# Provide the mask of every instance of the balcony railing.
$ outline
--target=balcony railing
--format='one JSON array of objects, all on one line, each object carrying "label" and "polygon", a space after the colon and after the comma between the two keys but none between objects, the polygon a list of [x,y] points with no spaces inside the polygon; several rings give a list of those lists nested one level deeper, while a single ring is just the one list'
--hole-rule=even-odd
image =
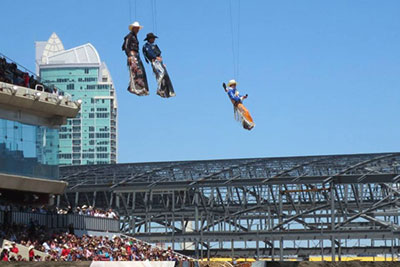
[{"label": "balcony railing", "polygon": [[40,225],[45,226],[50,229],[61,229],[68,228],[72,224],[75,230],[81,230],[107,232],[119,232],[120,228],[119,220],[115,219],[97,217],[81,215],[69,214],[65,215],[57,214],[45,214],[25,212],[9,212],[6,214],[1,211],[0,214],[0,223],[2,224],[6,222],[9,224],[28,224],[32,221]]}]

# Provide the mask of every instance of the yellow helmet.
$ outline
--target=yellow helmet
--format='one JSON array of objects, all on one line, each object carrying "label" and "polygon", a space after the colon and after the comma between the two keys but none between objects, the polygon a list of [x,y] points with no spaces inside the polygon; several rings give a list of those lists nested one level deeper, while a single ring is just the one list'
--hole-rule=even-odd
[{"label": "yellow helmet", "polygon": [[228,82],[228,86],[230,86],[234,84],[236,85],[238,83],[233,79]]}]

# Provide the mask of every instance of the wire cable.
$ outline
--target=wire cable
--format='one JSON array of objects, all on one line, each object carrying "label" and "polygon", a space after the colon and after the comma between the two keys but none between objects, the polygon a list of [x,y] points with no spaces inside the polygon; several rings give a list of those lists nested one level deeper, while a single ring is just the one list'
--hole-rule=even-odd
[{"label": "wire cable", "polygon": [[157,29],[157,0],[154,0],[154,12],[155,24],[155,28],[154,30],[155,34],[156,34],[158,30]]},{"label": "wire cable", "polygon": [[135,9],[134,8],[135,16],[135,21],[138,21],[137,16],[137,0],[135,0],[134,4],[135,3],[134,7]]},{"label": "wire cable", "polygon": [[237,35],[237,69],[236,78],[239,79],[239,73],[240,67],[239,69],[240,63],[240,23],[241,15],[240,17],[241,11],[241,0],[238,0],[238,18]]},{"label": "wire cable", "polygon": [[128,0],[129,10],[129,23],[132,23],[132,19],[131,8],[131,0]]},{"label": "wire cable", "polygon": [[229,8],[230,22],[231,36],[232,48],[233,66],[233,73],[235,79],[236,77],[236,55],[235,51],[234,36],[233,22],[232,5],[232,0],[228,0],[229,2]]},{"label": "wire cable", "polygon": [[151,8],[152,25],[152,30],[154,33],[154,25],[155,27],[154,22],[154,1],[152,0],[150,0]]}]

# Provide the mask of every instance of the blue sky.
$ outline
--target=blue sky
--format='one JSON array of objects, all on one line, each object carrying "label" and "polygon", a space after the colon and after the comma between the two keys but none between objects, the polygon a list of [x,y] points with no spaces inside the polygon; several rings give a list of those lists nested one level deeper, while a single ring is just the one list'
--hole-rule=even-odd
[{"label": "blue sky", "polygon": [[[399,129],[400,75],[400,0],[374,1],[370,0],[324,1],[319,0],[297,1],[275,1],[255,0],[241,1],[237,0],[207,0],[203,1],[181,0],[156,0],[156,13],[152,12],[152,0],[125,0],[109,1],[99,0],[38,1],[1,0],[1,26],[0,52],[34,71],[34,42],[47,40],[52,32],[56,32],[67,49],[90,42],[94,45],[109,68],[117,90],[119,109],[118,113],[119,135],[118,162],[131,162],[286,156],[400,151]],[[121,50],[122,39],[128,32],[128,24],[138,19],[145,28],[138,34],[142,45],[146,32],[155,32],[159,37],[158,42],[177,94],[175,98],[163,99],[155,94],[156,84],[148,64],[146,68],[151,92],[150,96],[138,97],[127,92],[128,74],[125,55]],[[239,91],[250,96],[245,102],[257,125],[251,132],[243,129],[233,118],[233,108],[221,86],[222,82],[231,79],[234,74],[233,59],[237,59]],[[230,13],[230,1],[232,7],[234,34],[231,34]],[[232,38],[238,51],[233,58]]]}]

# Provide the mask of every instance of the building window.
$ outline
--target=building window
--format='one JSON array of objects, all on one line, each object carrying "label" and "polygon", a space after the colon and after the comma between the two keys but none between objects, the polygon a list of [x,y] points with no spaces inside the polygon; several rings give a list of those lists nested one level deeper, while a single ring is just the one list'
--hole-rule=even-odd
[{"label": "building window", "polygon": [[83,158],[95,159],[94,158],[94,154],[92,153],[83,153]]},{"label": "building window", "polygon": [[73,140],[73,145],[80,145],[81,144],[81,140]]},{"label": "building window", "polygon": [[71,139],[71,134],[59,134],[59,139]]},{"label": "building window", "polygon": [[85,74],[89,74],[89,69],[87,68],[85,68],[84,71]]},{"label": "building window", "polygon": [[74,88],[74,84],[68,84],[66,88],[68,89],[66,90],[73,90]]},{"label": "building window", "polygon": [[78,82],[97,82],[97,78],[93,77],[87,77],[83,78],[78,78]]},{"label": "building window", "polygon": [[106,89],[109,89],[109,85],[107,84],[105,85],[97,85],[97,87],[99,90],[104,89],[102,90]]},{"label": "building window", "polygon": [[96,133],[96,138],[109,138],[109,133]]},{"label": "building window", "polygon": [[109,113],[96,113],[96,118],[108,118],[109,117]]},{"label": "building window", "polygon": [[109,141],[101,141],[97,142],[97,145],[108,145],[109,143]]},{"label": "building window", "polygon": [[59,158],[62,159],[71,159],[72,157],[72,155],[70,154],[59,154]]}]

